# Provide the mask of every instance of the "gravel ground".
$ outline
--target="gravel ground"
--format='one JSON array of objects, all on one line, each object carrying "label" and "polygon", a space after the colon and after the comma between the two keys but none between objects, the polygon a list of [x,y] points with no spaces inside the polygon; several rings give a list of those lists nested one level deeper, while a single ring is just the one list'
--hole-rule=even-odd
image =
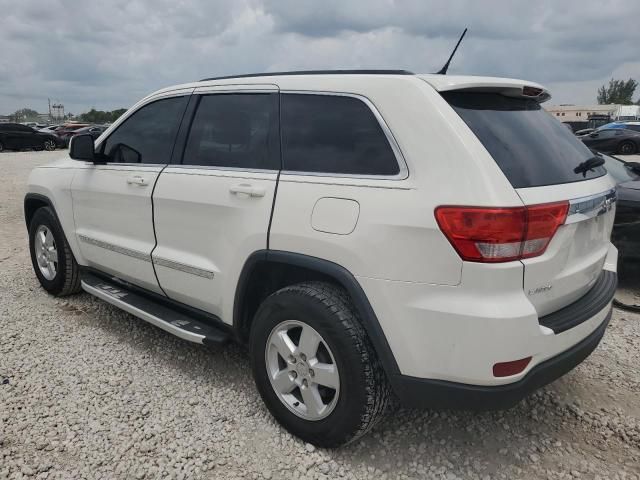
[{"label": "gravel ground", "polygon": [[487,413],[400,410],[392,414],[364,439],[339,450],[320,450],[299,441],[280,428],[264,408],[253,384],[246,352],[233,345],[214,351],[182,341],[84,293],[64,300],[50,297],[39,287],[28,259],[26,230],[21,216],[24,187],[29,169],[65,153],[27,152],[0,154],[0,326],[0,478],[94,479],[167,478],[331,479],[336,478],[533,479],[640,479],[640,315],[616,310],[603,343],[582,366],[508,411]]}]

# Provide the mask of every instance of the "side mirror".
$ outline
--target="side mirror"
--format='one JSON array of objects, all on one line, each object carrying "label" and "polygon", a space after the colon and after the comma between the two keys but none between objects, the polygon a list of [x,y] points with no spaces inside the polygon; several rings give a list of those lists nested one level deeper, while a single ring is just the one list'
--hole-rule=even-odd
[{"label": "side mirror", "polygon": [[94,139],[90,134],[74,135],[70,140],[69,153],[70,158],[77,160],[94,162],[95,160]]},{"label": "side mirror", "polygon": [[594,138],[598,137],[600,135],[596,132],[593,132],[589,134],[589,137]]}]

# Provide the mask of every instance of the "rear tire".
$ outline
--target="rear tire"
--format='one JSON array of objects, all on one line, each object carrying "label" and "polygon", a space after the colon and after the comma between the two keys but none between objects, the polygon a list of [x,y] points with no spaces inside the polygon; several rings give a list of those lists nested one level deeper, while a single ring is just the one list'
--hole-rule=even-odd
[{"label": "rear tire", "polygon": [[617,152],[618,154],[629,155],[637,153],[638,148],[636,144],[634,142],[628,141],[622,141],[618,147]]},{"label": "rear tire", "polygon": [[[369,431],[382,417],[389,403],[390,392],[384,371],[345,291],[331,284],[322,282],[306,282],[286,287],[269,296],[261,305],[254,318],[250,339],[251,362],[256,385],[264,402],[272,414],[287,430],[305,441],[321,447],[337,447],[355,440]],[[304,356],[306,342],[301,342],[304,332],[311,332],[320,343],[311,354]],[[284,328],[287,340],[282,345],[289,345],[292,355],[285,353],[291,359],[283,358],[281,348],[275,347]],[[281,392],[276,391],[275,381],[282,374],[286,374],[284,387]],[[327,382],[327,364],[337,374]],[[274,374],[273,351],[274,347],[276,361]],[[334,382],[336,387],[326,387]],[[314,399],[320,399],[314,406]],[[315,395],[309,393],[314,388]],[[296,340],[296,328],[299,332]]]},{"label": "rear tire", "polygon": [[29,226],[29,245],[32,263],[36,275],[43,288],[52,295],[59,296],[64,296],[77,293],[81,290],[80,281],[80,269],[67,242],[63,232],[51,208],[47,207],[42,207],[35,212]]}]

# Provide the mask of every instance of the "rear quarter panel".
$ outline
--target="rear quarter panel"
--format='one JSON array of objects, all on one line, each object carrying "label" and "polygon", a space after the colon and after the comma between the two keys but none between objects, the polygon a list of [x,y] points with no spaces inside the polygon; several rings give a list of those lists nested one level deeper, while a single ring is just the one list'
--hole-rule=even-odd
[{"label": "rear quarter panel", "polygon": [[[461,119],[430,85],[417,77],[328,78],[310,77],[305,80],[305,90],[351,93],[366,97],[377,109],[389,127],[401,150],[408,169],[407,179],[344,178],[283,173],[280,178],[270,234],[270,248],[305,254],[330,260],[343,266],[358,276],[389,280],[447,285],[460,284],[463,263],[439,229],[434,216],[434,209],[440,205],[490,205],[517,206],[523,204],[495,163]],[[356,226],[349,235],[341,235],[314,230],[311,222],[313,209],[320,198],[337,197],[358,202],[360,211]],[[300,90],[296,80],[288,78],[278,82],[282,92]]]}]

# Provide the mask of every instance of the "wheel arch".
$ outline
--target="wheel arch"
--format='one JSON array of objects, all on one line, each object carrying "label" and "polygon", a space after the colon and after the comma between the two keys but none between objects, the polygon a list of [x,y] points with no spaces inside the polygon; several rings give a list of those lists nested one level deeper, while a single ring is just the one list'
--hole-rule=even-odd
[{"label": "wheel arch", "polygon": [[36,211],[40,208],[46,207],[50,207],[57,221],[60,223],[54,206],[50,199],[46,196],[41,194],[33,193],[26,193],[24,200],[24,215],[27,228],[29,228],[32,218]]},{"label": "wheel arch", "polygon": [[247,342],[254,314],[262,300],[272,293],[286,286],[308,280],[323,280],[341,287],[348,293],[358,313],[364,328],[368,335],[390,381],[400,373],[397,363],[374,311],[364,291],[353,274],[339,264],[323,259],[298,253],[273,250],[261,250],[255,252],[248,257],[239,277],[234,300],[233,315],[233,326],[239,340],[243,343]]},{"label": "wheel arch", "polygon": [[70,242],[64,227],[53,202],[48,196],[38,193],[29,192],[25,195],[24,202],[24,216],[27,230],[29,230],[30,224],[34,214],[39,209],[45,207],[50,208],[56,221],[57,221],[60,226],[63,235],[72,252],[76,261],[78,261],[79,255],[78,256],[77,246],[74,242]]}]

